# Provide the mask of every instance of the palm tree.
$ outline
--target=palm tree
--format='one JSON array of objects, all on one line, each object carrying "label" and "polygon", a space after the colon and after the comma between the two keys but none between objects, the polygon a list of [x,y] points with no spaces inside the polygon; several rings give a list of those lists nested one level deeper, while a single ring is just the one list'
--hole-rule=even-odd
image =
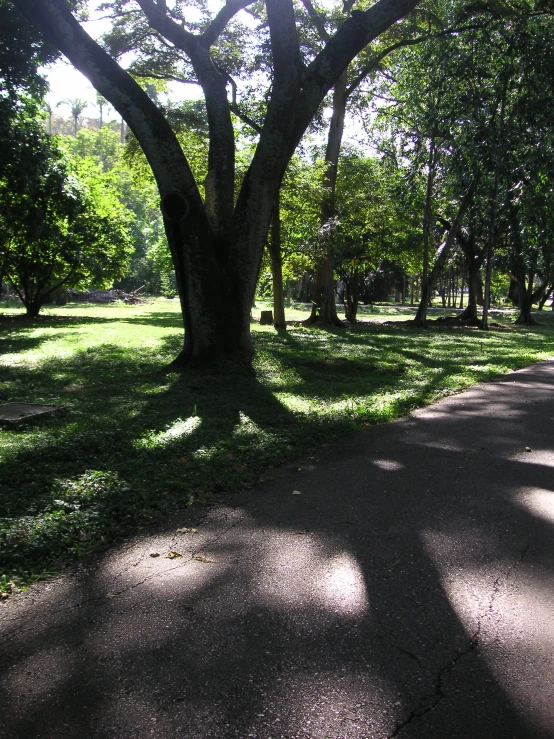
[{"label": "palm tree", "polygon": [[68,105],[70,109],[74,124],[74,136],[76,136],[78,127],[78,123],[79,117],[83,111],[88,105],[89,103],[79,98],[74,99],[69,99],[63,100],[58,103],[56,107],[58,107],[63,104]]},{"label": "palm tree", "polygon": [[103,125],[103,111],[104,107],[108,108],[108,101],[101,95],[98,92],[96,95],[96,101],[99,111],[99,127],[101,128]]},{"label": "palm tree", "polygon": [[47,102],[45,102],[43,106],[46,113],[48,117],[48,133],[51,134],[52,132],[52,121],[53,109],[51,105]]}]

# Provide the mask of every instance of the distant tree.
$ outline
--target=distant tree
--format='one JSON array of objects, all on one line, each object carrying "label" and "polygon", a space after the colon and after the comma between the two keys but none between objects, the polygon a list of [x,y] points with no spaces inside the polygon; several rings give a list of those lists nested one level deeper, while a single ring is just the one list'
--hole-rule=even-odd
[{"label": "distant tree", "polygon": [[96,95],[96,103],[98,107],[99,115],[99,127],[102,128],[103,124],[103,114],[104,108],[108,108],[108,101],[101,95],[98,92]]},{"label": "distant tree", "polygon": [[88,106],[88,102],[79,98],[73,99],[66,99],[61,101],[57,103],[57,107],[62,105],[66,105],[69,107],[73,121],[73,135],[76,136],[77,134],[80,116],[84,109]]},{"label": "distant tree", "polygon": [[61,287],[105,286],[123,274],[131,251],[126,219],[122,208],[115,197],[91,178],[86,186],[78,181],[55,142],[46,132],[35,116],[37,105],[21,105],[4,128],[0,156],[0,271],[6,281],[12,284],[25,306],[29,317],[36,317],[48,296]]},{"label": "distant tree", "polygon": [[377,272],[384,260],[397,265],[399,273],[404,267],[408,268],[421,242],[413,213],[404,208],[407,187],[403,177],[403,171],[389,161],[374,157],[366,157],[351,149],[343,153],[339,163],[335,192],[335,218],[331,230],[335,269],[344,286],[345,317],[350,324],[356,321],[358,305],[367,277]]}]

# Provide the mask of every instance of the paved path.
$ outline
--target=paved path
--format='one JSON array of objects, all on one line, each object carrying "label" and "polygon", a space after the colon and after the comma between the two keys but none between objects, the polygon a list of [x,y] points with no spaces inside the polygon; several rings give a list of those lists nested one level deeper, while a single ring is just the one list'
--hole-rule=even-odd
[{"label": "paved path", "polygon": [[151,535],[138,537],[87,562],[86,568],[37,587],[0,609],[0,735],[6,738],[157,737],[161,739],[247,738],[380,739],[513,739],[554,737],[554,361],[548,361],[448,399],[400,421],[376,427],[327,447],[298,466],[283,468],[234,508],[213,509],[192,534],[175,531],[195,523],[181,516]]}]

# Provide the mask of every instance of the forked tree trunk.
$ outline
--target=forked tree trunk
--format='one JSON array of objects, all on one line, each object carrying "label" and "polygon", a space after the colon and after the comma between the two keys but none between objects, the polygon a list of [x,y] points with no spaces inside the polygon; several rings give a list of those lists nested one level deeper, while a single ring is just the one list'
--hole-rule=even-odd
[{"label": "forked tree trunk", "polygon": [[25,300],[24,303],[26,311],[26,318],[37,318],[40,312],[41,303],[35,300]]},{"label": "forked tree trunk", "polygon": [[[202,211],[191,207],[187,214],[184,199],[174,192],[163,199],[164,220],[174,266],[185,331],[183,349],[172,364],[179,366],[210,362],[219,357],[226,357],[248,364],[253,354],[253,347],[250,330],[250,315],[263,248],[269,227],[278,182],[274,182],[274,193],[269,189],[263,198],[259,191],[251,204],[243,203],[243,216],[242,227],[215,238],[209,227]],[[252,248],[250,260],[238,259],[235,254],[244,247],[241,239],[250,240],[258,253]],[[266,230],[252,229],[250,219],[254,220]],[[253,207],[256,211],[255,219],[251,211]]]},{"label": "forked tree trunk", "polygon": [[527,278],[527,286],[526,283],[526,273],[522,262],[519,270],[515,271],[514,275],[517,285],[516,291],[519,315],[515,322],[518,325],[528,325],[532,326],[539,324],[532,316],[532,307],[537,298],[537,294],[534,291],[535,272],[531,271]]},{"label": "forked tree trunk", "polygon": [[[466,236],[459,227],[456,234],[456,239],[463,252],[467,272],[468,304],[464,310],[464,303],[465,269],[462,273],[460,302],[459,308],[463,312],[458,314],[457,318],[473,325],[478,325],[477,305],[482,304],[482,284],[480,273],[484,258],[484,252],[475,246],[475,240],[473,230]],[[441,222],[445,227],[450,228],[450,224],[445,220],[441,218]]]},{"label": "forked tree trunk", "polygon": [[[528,290],[519,290],[519,315],[515,322],[518,325],[530,325],[528,326],[538,325],[538,322],[532,317],[533,294]],[[530,280],[534,277],[532,274]]]},{"label": "forked tree trunk", "polygon": [[[468,302],[466,308],[456,317],[477,326],[479,321],[478,314],[478,310],[479,296],[482,290],[482,284],[480,272],[483,260],[482,255],[476,257],[473,252],[465,254],[468,273]],[[463,308],[462,300],[459,308]]]},{"label": "forked tree trunk", "polygon": [[473,179],[461,202],[455,219],[448,231],[447,237],[445,241],[438,250],[434,265],[427,279],[422,286],[422,293],[419,307],[413,322],[415,326],[422,327],[426,327],[427,310],[435,281],[442,271],[448,257],[465,214],[471,203],[475,194],[477,181]]}]

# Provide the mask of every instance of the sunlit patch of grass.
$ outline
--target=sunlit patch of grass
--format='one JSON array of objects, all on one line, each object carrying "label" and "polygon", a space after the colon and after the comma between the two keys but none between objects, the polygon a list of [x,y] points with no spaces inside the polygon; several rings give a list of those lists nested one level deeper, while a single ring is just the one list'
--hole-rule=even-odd
[{"label": "sunlit patch of grass", "polygon": [[[554,327],[551,316],[541,317],[544,326],[536,329],[514,329],[504,317],[502,329],[486,333],[438,328],[422,332],[399,324],[370,323],[332,332],[295,326],[282,333],[253,323],[255,377],[229,365],[220,371],[167,373],[164,369],[182,345],[182,324],[177,301],[157,301],[147,305],[71,306],[49,310],[45,321],[0,325],[0,353],[3,362],[0,386],[0,403],[12,400],[53,403],[63,408],[59,415],[19,428],[0,428],[0,590],[11,592],[58,566],[185,505],[232,498],[233,493],[255,483],[267,468],[304,454],[316,446],[358,428],[392,419],[445,395],[554,354]],[[370,317],[388,320],[391,314],[382,306]]]},{"label": "sunlit patch of grass", "polygon": [[163,447],[169,444],[192,434],[201,425],[201,419],[197,416],[192,416],[184,420],[179,418],[167,426],[165,430],[157,432],[153,431],[148,431],[133,443],[136,449],[152,449],[158,447]]}]

